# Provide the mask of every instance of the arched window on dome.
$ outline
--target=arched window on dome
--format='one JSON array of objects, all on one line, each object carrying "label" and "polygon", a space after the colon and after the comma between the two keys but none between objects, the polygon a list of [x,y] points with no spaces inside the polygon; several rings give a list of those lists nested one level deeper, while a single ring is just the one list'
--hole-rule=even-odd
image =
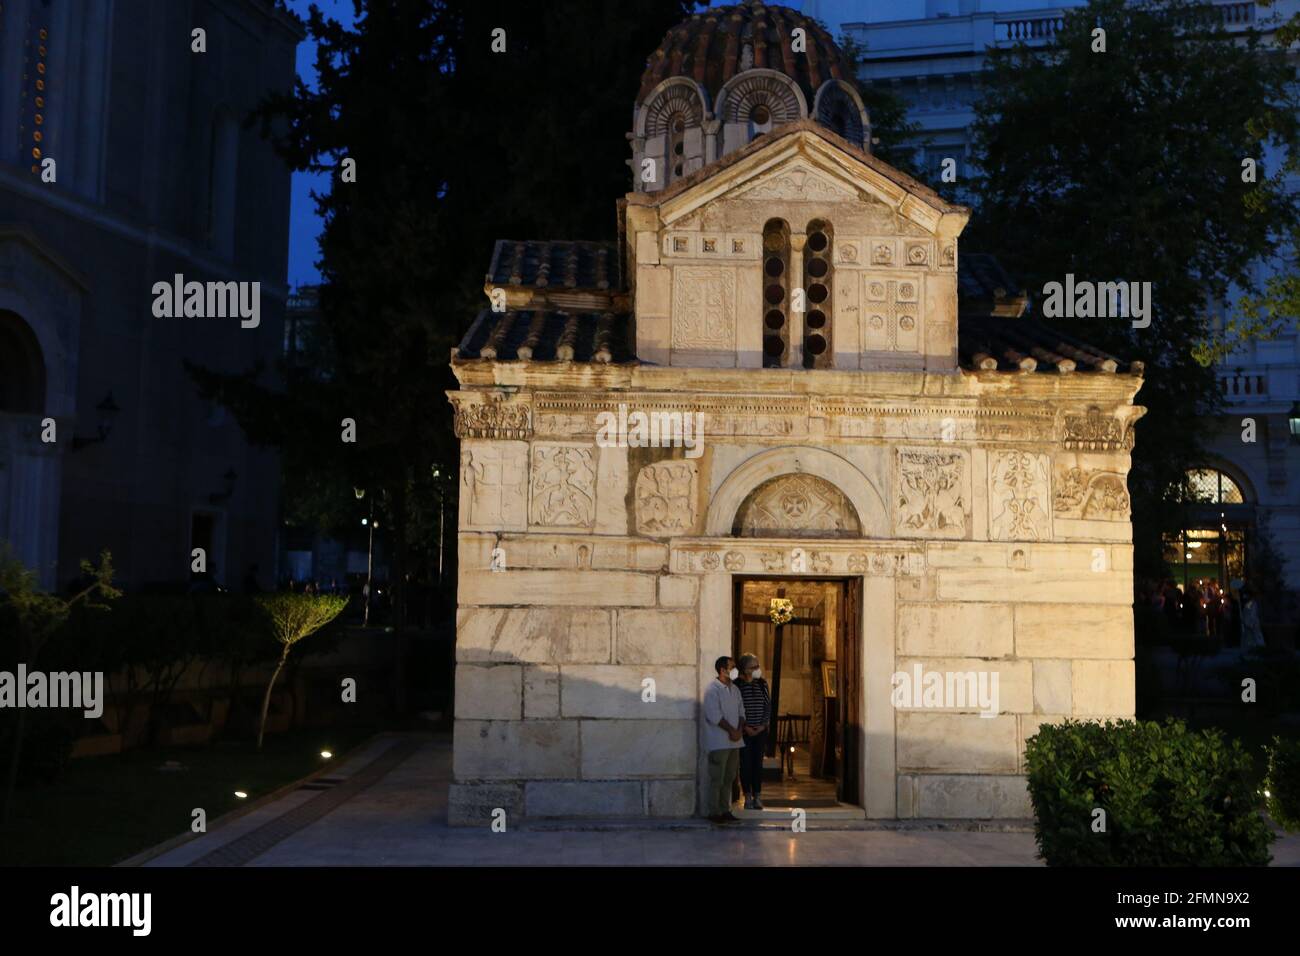
[{"label": "arched window on dome", "polygon": [[[704,112],[702,95],[691,80],[673,77],[650,94],[638,111],[634,132],[635,188],[640,191],[657,191],[693,172],[705,163],[703,129]],[[643,173],[648,173],[650,180],[643,178]]]},{"label": "arched window on dome", "polygon": [[808,223],[803,253],[804,281],[807,299],[804,320],[803,362],[805,368],[833,368],[832,333],[832,272],[833,227],[827,220],[816,219]]},{"label": "arched window on dome", "polygon": [[720,157],[743,147],[757,136],[774,130],[782,125],[800,120],[808,115],[807,105],[802,92],[789,77],[770,69],[760,68],[738,74],[719,91],[715,113],[723,122],[723,142]]},{"label": "arched window on dome", "polygon": [[819,122],[855,145],[869,150],[867,126],[865,120],[865,108],[856,92],[841,80],[829,80],[818,90],[814,103],[814,116]]},{"label": "arched window on dome", "polygon": [[763,233],[763,327],[762,332],[763,368],[781,368],[787,365],[789,354],[790,301],[790,228],[784,220],[772,219],[766,223]]}]

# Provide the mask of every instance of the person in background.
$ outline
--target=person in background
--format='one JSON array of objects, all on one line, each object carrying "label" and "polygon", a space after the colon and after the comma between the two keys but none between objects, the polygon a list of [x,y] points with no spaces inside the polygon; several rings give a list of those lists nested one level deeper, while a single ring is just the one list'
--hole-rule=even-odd
[{"label": "person in background", "polygon": [[770,695],[766,681],[762,677],[758,658],[752,654],[744,654],[740,659],[738,667],[739,674],[738,685],[744,706],[743,749],[740,755],[740,777],[745,799],[744,809],[763,809],[761,798],[763,758],[766,751],[770,718]]},{"label": "person in background", "polygon": [[1240,613],[1241,623],[1241,653],[1245,655],[1253,651],[1263,650],[1266,645],[1265,640],[1260,623],[1258,602],[1252,590],[1248,586],[1242,588]]}]

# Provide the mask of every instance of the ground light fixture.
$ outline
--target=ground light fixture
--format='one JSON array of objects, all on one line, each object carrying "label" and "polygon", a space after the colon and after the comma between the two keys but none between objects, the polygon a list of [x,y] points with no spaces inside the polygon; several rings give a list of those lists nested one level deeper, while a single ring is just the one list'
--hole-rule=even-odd
[{"label": "ground light fixture", "polygon": [[319,753],[321,757],[326,760],[332,759],[333,755],[331,751],[327,750],[323,750]]},{"label": "ground light fixture", "polygon": [[245,791],[239,790],[235,790],[234,795],[239,799],[246,799],[248,795]]}]

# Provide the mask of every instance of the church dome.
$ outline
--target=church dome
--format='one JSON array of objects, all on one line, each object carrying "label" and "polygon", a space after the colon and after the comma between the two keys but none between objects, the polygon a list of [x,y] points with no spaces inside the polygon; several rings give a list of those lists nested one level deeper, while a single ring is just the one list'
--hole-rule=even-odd
[{"label": "church dome", "polygon": [[870,152],[870,122],[860,95],[853,84],[854,66],[817,21],[789,8],[754,1],[702,11],[668,31],[658,48],[649,56],[634,106],[633,147],[634,188],[648,192],[659,190],[786,124],[812,118]]},{"label": "church dome", "polygon": [[[795,80],[810,104],[826,80],[853,80],[853,68],[826,30],[815,21],[788,7],[769,5],[756,1],[705,10],[669,30],[658,48],[649,57],[637,97],[638,106],[668,77],[689,77],[702,86],[713,100],[725,84],[739,74],[755,67],[776,70]],[[791,39],[794,29],[805,30],[806,52],[793,53]]]}]

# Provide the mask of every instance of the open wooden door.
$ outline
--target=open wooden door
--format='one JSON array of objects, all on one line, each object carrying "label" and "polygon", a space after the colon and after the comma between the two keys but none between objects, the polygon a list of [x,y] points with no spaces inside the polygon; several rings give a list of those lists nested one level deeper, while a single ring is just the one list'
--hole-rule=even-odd
[{"label": "open wooden door", "polygon": [[861,712],[862,664],[861,631],[862,623],[861,578],[852,578],[845,583],[842,606],[843,610],[838,622],[837,646],[838,710],[842,756],[837,769],[839,802],[861,806],[860,782],[862,770],[860,765],[863,739],[863,716]]}]

